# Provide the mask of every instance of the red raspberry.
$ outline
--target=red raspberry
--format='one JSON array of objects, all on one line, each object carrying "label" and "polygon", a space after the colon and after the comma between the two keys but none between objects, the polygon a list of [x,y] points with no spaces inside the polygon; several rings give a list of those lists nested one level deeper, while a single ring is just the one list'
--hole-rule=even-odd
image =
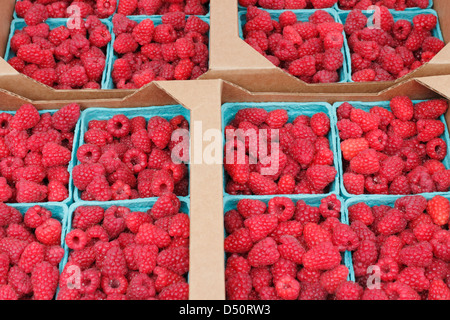
[{"label": "red raspberry", "polygon": [[288,70],[290,74],[300,77],[301,76],[313,76],[316,72],[316,62],[314,57],[309,55],[307,55],[303,57],[294,61],[289,65],[289,69]]},{"label": "red raspberry", "polygon": [[348,15],[344,25],[344,29],[347,35],[350,35],[355,33],[356,31],[361,30],[366,26],[367,22],[367,17],[363,14],[361,10],[357,9],[351,11]]},{"label": "red raspberry", "polygon": [[426,150],[427,154],[431,159],[435,159],[441,161],[446,157],[448,147],[446,143],[443,139],[439,138],[435,138],[430,141],[426,144]]},{"label": "red raspberry", "polygon": [[446,285],[443,280],[437,279],[433,279],[435,280],[431,281],[430,286],[428,292],[428,297],[427,295],[428,300],[449,300],[450,298],[450,289]]},{"label": "red raspberry", "polygon": [[364,69],[353,73],[352,78],[353,81],[356,82],[370,82],[375,80],[376,74],[374,70],[370,69]]},{"label": "red raspberry", "polygon": [[332,241],[334,245],[338,247],[339,251],[343,252],[344,251],[352,251],[356,249],[359,245],[359,239],[357,234],[353,230],[350,226],[345,224],[339,223],[332,228]]},{"label": "red raspberry", "polygon": [[419,14],[414,17],[413,20],[414,27],[420,30],[426,31],[430,31],[436,27],[437,22],[437,18],[435,15],[431,14]]},{"label": "red raspberry", "polygon": [[48,13],[46,7],[42,4],[38,3],[34,4],[28,9],[24,15],[25,23],[29,26],[33,26],[43,22],[48,19]]},{"label": "red raspberry", "polygon": [[136,235],[136,243],[143,245],[155,245],[159,248],[164,248],[169,245],[171,240],[170,236],[168,232],[150,223],[145,223],[140,226],[137,234]]},{"label": "red raspberry", "polygon": [[447,224],[450,218],[450,201],[445,198],[441,196],[436,196],[429,200],[426,208],[427,212],[431,217],[433,221],[436,225],[441,226]]},{"label": "red raspberry", "polygon": [[62,74],[59,80],[60,85],[65,85],[69,86],[73,88],[78,88],[82,87],[87,83],[89,82],[89,79],[86,73],[86,69],[82,66],[77,65],[68,69],[66,73]]},{"label": "red raspberry", "polygon": [[311,282],[313,283],[308,283],[303,287],[301,292],[300,295],[299,300],[325,300],[328,296],[328,294],[326,290],[317,282]]},{"label": "red raspberry", "polygon": [[337,289],[335,295],[337,300],[360,300],[364,290],[359,284],[351,281],[344,281]]},{"label": "red raspberry", "polygon": [[44,261],[45,253],[45,247],[38,242],[34,241],[29,244],[25,249],[20,257],[18,265],[20,269],[27,273],[31,273],[35,266],[40,263]]},{"label": "red raspberry", "polygon": [[83,230],[79,229],[74,229],[68,233],[65,238],[65,241],[68,247],[73,250],[82,250],[87,244],[87,236],[85,232]]},{"label": "red raspberry", "polygon": [[394,116],[403,121],[411,121],[414,115],[414,107],[412,102],[410,98],[405,96],[398,96],[394,98],[393,98],[390,103],[390,107]]},{"label": "red raspberry", "polygon": [[274,181],[267,177],[255,172],[251,172],[250,174],[249,181],[249,187],[253,193],[253,194],[260,195],[266,195],[277,194],[278,190],[278,186],[277,185]]},{"label": "red raspberry", "polygon": [[251,239],[249,230],[245,228],[242,228],[235,231],[231,234],[226,237],[224,243],[225,251],[229,253],[245,253],[249,251],[253,247],[253,243]]},{"label": "red raspberry", "polygon": [[341,284],[345,282],[347,278],[349,271],[347,267],[343,265],[340,265],[335,268],[328,271],[326,271],[320,275],[320,285],[330,294],[334,294]]},{"label": "red raspberry", "polygon": [[410,287],[407,285],[397,281],[398,282],[392,282],[387,284],[385,291],[387,296],[388,296],[389,300],[420,300],[420,298],[419,294]]},{"label": "red raspberry", "polygon": [[341,257],[337,248],[330,242],[324,242],[317,245],[306,252],[303,257],[303,263],[306,268],[313,270],[329,270],[334,268],[338,266],[341,261]]},{"label": "red raspberry", "polygon": [[188,283],[184,282],[178,282],[176,283],[171,285],[163,289],[158,296],[160,300],[188,300],[189,298],[189,287]]},{"label": "red raspberry", "polygon": [[252,289],[252,279],[248,273],[239,272],[232,275],[226,279],[226,286],[225,284],[226,289],[227,299],[234,300],[248,299],[248,297]]},{"label": "red raspberry", "polygon": [[275,287],[277,295],[281,298],[285,300],[296,300],[298,297],[300,293],[300,283],[294,278],[290,276],[287,275],[282,277],[275,282]]},{"label": "red raspberry", "polygon": [[22,179],[15,184],[16,190],[16,198],[17,202],[21,203],[40,202],[44,201],[47,196],[47,187],[36,183]]},{"label": "red raspberry", "polygon": [[244,220],[237,210],[230,210],[225,213],[224,218],[224,223],[225,229],[228,234],[230,234],[239,229],[244,227]]},{"label": "red raspberry", "polygon": [[42,163],[45,167],[62,166],[66,165],[70,162],[71,156],[71,151],[64,147],[53,142],[49,142],[43,147],[42,152]]},{"label": "red raspberry", "polygon": [[45,220],[42,224],[35,229],[35,233],[37,240],[43,244],[51,246],[52,245],[56,245],[60,244],[61,240],[61,232],[62,228],[61,223],[57,220],[53,218],[50,218]]},{"label": "red raspberry", "polygon": [[53,202],[60,202],[68,198],[69,196],[69,192],[65,185],[60,182],[61,181],[55,180],[50,180],[47,187],[48,187],[48,196],[47,194],[48,201]]},{"label": "red raspberry", "polygon": [[266,210],[267,207],[265,203],[259,200],[251,199],[241,199],[237,204],[237,209],[240,214],[245,218],[248,218],[255,215],[264,214]]},{"label": "red raspberry", "polygon": [[350,161],[364,151],[369,149],[370,145],[369,146],[369,141],[365,138],[358,138],[354,139],[347,139],[341,142],[340,146],[341,148],[342,155],[344,159]]},{"label": "red raspberry", "polygon": [[344,186],[348,193],[356,195],[364,194],[364,188],[365,180],[363,175],[351,173],[344,173],[343,178],[343,180]]},{"label": "red raspberry", "polygon": [[158,266],[156,266],[153,271],[153,273],[156,277],[155,282],[155,288],[157,292],[161,292],[164,288],[168,287],[173,284],[178,283],[184,283],[185,279],[181,276],[165,268]]},{"label": "red raspberry", "polygon": [[157,264],[162,267],[166,268],[180,275],[186,274],[189,270],[189,249],[185,247],[177,247],[175,248],[168,248],[161,251],[158,255],[157,260]]},{"label": "red raspberry", "polygon": [[430,281],[426,278],[424,272],[426,271],[422,268],[414,267],[407,267],[401,271],[398,276],[397,281],[405,284],[409,286],[414,290],[418,292],[422,292],[428,289],[430,285]]},{"label": "red raspberry", "polygon": [[280,237],[280,243],[278,246],[278,250],[280,254],[281,258],[292,261],[293,262],[299,264],[301,263],[303,255],[305,252],[305,250],[299,241],[294,237],[289,235],[285,235]]},{"label": "red raspberry", "polygon": [[342,119],[337,122],[337,127],[339,131],[339,135],[342,140],[353,139],[361,138],[363,134],[363,132],[361,128],[358,124],[353,122],[348,119]]},{"label": "red raspberry", "polygon": [[273,215],[277,218],[279,222],[287,221],[291,219],[293,216],[295,212],[295,206],[292,200],[288,198],[284,197],[275,197],[271,199],[270,199],[268,203],[268,214]]},{"label": "red raspberry", "polygon": [[278,218],[274,215],[268,215],[263,214],[259,215],[254,215],[244,220],[244,225],[249,231],[250,236],[253,242],[257,242],[265,238],[275,230],[278,225]]},{"label": "red raspberry", "polygon": [[26,130],[31,128],[38,124],[40,120],[40,116],[38,111],[33,105],[29,104],[24,104],[19,108],[11,119],[9,125],[10,128],[20,131],[21,130]]},{"label": "red raspberry", "polygon": [[448,104],[445,100],[439,99],[430,100],[418,103],[414,106],[414,118],[418,120],[421,119],[437,119],[446,112],[448,108]]},{"label": "red raspberry", "polygon": [[51,300],[54,296],[58,285],[59,273],[57,266],[53,266],[47,262],[41,262],[35,266],[31,274],[31,282],[33,289],[33,298],[36,300]]},{"label": "red raspberry", "polygon": [[439,120],[434,120],[428,119],[426,120],[419,120],[416,124],[418,133],[417,137],[419,141],[423,142],[427,142],[435,138],[439,137],[444,133],[445,129],[445,125]]},{"label": "red raspberry", "polygon": [[375,150],[371,149],[367,149],[362,151],[357,155],[350,161],[350,169],[354,172],[360,174],[368,175],[377,173],[380,169],[380,162],[377,154]]},{"label": "red raspberry", "polygon": [[432,261],[433,253],[433,249],[431,244],[427,242],[424,242],[416,244],[407,246],[401,249],[399,256],[401,262],[407,266],[412,267],[426,267],[431,265]]},{"label": "red raspberry", "polygon": [[127,294],[127,299],[132,300],[146,300],[150,298],[155,296],[156,292],[154,281],[146,274],[139,274],[133,278],[130,282],[128,286],[126,296]]},{"label": "red raspberry", "polygon": [[364,132],[368,132],[377,129],[379,125],[380,121],[379,117],[378,117],[374,114],[363,110],[354,108],[351,112],[350,115],[350,120],[358,124]]},{"label": "red raspberry", "polygon": [[173,26],[175,30],[180,30],[184,29],[186,22],[186,14],[183,12],[178,12],[180,11],[176,12],[171,12],[165,13],[162,17],[162,22],[165,24],[169,24]]},{"label": "red raspberry", "polygon": [[311,128],[316,135],[320,137],[322,136],[326,136],[330,130],[330,120],[326,114],[322,112],[314,114],[311,118],[310,123]]},{"label": "red raspberry", "polygon": [[107,18],[113,14],[116,10],[117,6],[117,0],[97,0],[96,3],[96,13],[99,18]]},{"label": "red raspberry", "polygon": [[264,266],[271,265],[276,262],[280,258],[280,254],[277,248],[277,245],[274,239],[270,237],[267,237],[262,240],[256,243],[250,250],[248,254],[248,260],[249,264],[253,267],[259,267]]}]

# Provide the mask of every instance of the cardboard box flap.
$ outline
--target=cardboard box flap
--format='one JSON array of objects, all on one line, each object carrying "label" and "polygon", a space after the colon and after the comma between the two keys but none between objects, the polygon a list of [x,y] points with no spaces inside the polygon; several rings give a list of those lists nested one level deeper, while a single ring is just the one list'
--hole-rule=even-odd
[{"label": "cardboard box flap", "polygon": [[250,92],[250,91],[230,82],[224,81],[223,85],[222,98],[224,102],[257,102],[261,101],[272,102],[325,102],[332,103],[340,101],[378,101],[389,100],[403,92],[411,92],[411,97],[418,100],[438,96],[436,90],[425,86],[416,79],[411,79],[379,92],[369,93],[362,92],[358,93],[337,92],[335,93],[304,93],[266,92]]},{"label": "cardboard box flap", "polygon": [[443,76],[437,76],[425,77],[416,79],[418,82],[430,89],[449,99],[450,99],[450,75],[445,75]]}]

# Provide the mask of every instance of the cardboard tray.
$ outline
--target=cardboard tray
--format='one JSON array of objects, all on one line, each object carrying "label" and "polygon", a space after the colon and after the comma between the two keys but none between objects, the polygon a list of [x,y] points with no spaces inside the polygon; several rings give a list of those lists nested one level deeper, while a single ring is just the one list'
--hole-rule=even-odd
[{"label": "cardboard tray", "polygon": [[[221,79],[235,84],[252,92],[276,92],[321,94],[364,93],[381,93],[407,81],[416,78],[450,74],[450,45],[448,45],[428,63],[404,77],[395,81],[381,82],[359,83],[308,84],[276,67],[268,60],[247,44],[239,35],[239,19],[238,0],[210,0],[210,38],[209,49],[210,53],[209,70],[198,79],[200,80]],[[149,91],[149,85],[138,90],[55,90],[19,73],[8,64],[4,59],[0,58],[0,88],[13,92],[33,100],[68,100],[121,99],[134,93]],[[6,49],[14,8],[15,0],[4,0],[0,14],[0,56],[3,57]],[[434,0],[433,8],[438,14],[443,39],[446,43],[450,38],[450,3],[446,0]],[[413,11],[408,10],[408,15]]]},{"label": "cardboard tray", "polygon": [[[234,84],[221,80],[172,81],[154,82],[142,89],[123,98],[77,100],[83,108],[136,108],[169,105],[181,105],[190,111],[191,137],[190,188],[189,198],[190,232],[190,268],[189,272],[190,300],[225,300],[224,251],[223,245],[224,235],[224,204],[234,198],[224,195],[223,185],[224,178],[221,153],[223,149],[222,138],[222,106],[227,103],[272,102],[322,102],[332,104],[341,101],[386,101],[398,95],[408,95],[415,100],[421,100],[442,97],[450,100],[450,76],[435,76],[417,79],[413,79],[378,93],[303,94],[299,93],[252,93]],[[31,100],[0,88],[1,110],[15,110],[25,103],[32,103],[40,110],[57,109],[74,100]],[[0,76],[0,83],[4,82],[5,76]],[[445,117],[448,123],[450,116],[450,111]],[[215,156],[211,162],[207,155]]]}]

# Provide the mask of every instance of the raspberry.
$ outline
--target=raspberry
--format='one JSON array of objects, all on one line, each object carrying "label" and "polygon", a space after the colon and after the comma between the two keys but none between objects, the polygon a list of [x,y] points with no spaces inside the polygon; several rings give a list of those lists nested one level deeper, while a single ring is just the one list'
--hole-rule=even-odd
[{"label": "raspberry", "polygon": [[70,162],[71,156],[71,151],[64,147],[53,142],[48,142],[50,143],[45,144],[42,150],[42,164],[46,167],[62,166],[66,165]]},{"label": "raspberry", "polygon": [[364,188],[365,180],[363,175],[356,174],[350,173],[344,173],[343,178],[343,180],[344,186],[348,193],[356,195],[364,194]]},{"label": "raspberry", "polygon": [[380,119],[374,114],[367,112],[363,110],[354,108],[351,112],[350,115],[350,120],[358,124],[364,132],[368,132],[377,129],[380,122]]},{"label": "raspberry", "polygon": [[278,218],[274,215],[253,215],[245,220],[244,223],[245,226],[249,231],[250,236],[253,242],[256,242],[261,240],[268,236],[272,231],[274,231],[278,224]]},{"label": "raspberry", "polygon": [[298,298],[300,291],[300,283],[292,277],[287,275],[282,277],[275,282],[275,287],[277,295],[281,298],[285,300],[295,300]]},{"label": "raspberry", "polygon": [[341,148],[342,154],[344,159],[350,161],[356,157],[364,151],[369,149],[370,146],[368,140],[365,138],[357,138],[355,139],[347,139],[341,142]]},{"label": "raspberry", "polygon": [[407,285],[400,282],[392,282],[387,284],[385,291],[387,296],[388,296],[389,300],[420,300],[420,298],[419,294],[410,287]]},{"label": "raspberry", "polygon": [[34,106],[30,104],[24,104],[19,108],[11,119],[9,125],[10,128],[20,131],[29,129],[33,127],[39,123],[40,117],[38,110]]},{"label": "raspberry", "polygon": [[51,218],[52,213],[47,209],[37,205],[34,205],[27,210],[24,215],[24,222],[26,226],[30,228],[34,228],[34,229],[38,227],[46,220],[50,218]]},{"label": "raspberry", "polygon": [[42,224],[35,229],[35,233],[37,240],[43,244],[51,246],[52,245],[56,245],[60,244],[61,240],[61,232],[62,228],[61,223],[57,220],[53,218],[50,218],[45,220]]},{"label": "raspberry", "polygon": [[399,210],[404,214],[404,218],[409,221],[414,220],[426,210],[427,206],[427,200],[422,196],[408,196],[406,197],[402,197],[395,201],[395,208]]},{"label": "raspberry", "polygon": [[397,281],[405,284],[409,286],[414,290],[418,292],[424,291],[428,289],[430,285],[430,281],[425,277],[424,270],[423,268],[413,267],[407,267],[401,271],[398,276]]},{"label": "raspberry", "polygon": [[17,202],[21,203],[40,202],[44,201],[47,196],[47,187],[36,183],[21,179],[16,184],[16,198]]},{"label": "raspberry", "polygon": [[280,237],[280,244],[278,245],[278,249],[281,258],[292,261],[293,262],[299,264],[301,263],[303,255],[305,252],[305,250],[298,240],[294,237],[289,235],[285,235]]},{"label": "raspberry", "polygon": [[35,266],[31,274],[31,282],[33,289],[33,298],[36,300],[51,300],[54,296],[58,285],[59,273],[57,266],[53,266],[47,262],[41,262]]},{"label": "raspberry", "polygon": [[434,279],[436,280],[431,281],[430,286],[428,292],[428,297],[427,295],[428,300],[449,300],[450,298],[450,289],[446,285],[443,280],[438,279]]},{"label": "raspberry", "polygon": [[284,197],[275,197],[271,199],[270,199],[268,203],[268,211],[269,215],[272,215],[276,217],[279,222],[287,221],[291,219],[293,216],[295,212],[295,207],[293,201],[288,198]]},{"label": "raspberry", "polygon": [[337,289],[335,295],[337,300],[360,300],[361,296],[362,296],[364,289],[357,283],[349,281],[344,281]]},{"label": "raspberry", "polygon": [[3,300],[18,300],[18,296],[13,287],[11,286],[13,285],[6,284],[4,285],[0,285],[0,298]]},{"label": "raspberry", "polygon": [[330,294],[334,294],[340,285],[346,281],[349,271],[347,267],[342,265],[340,265],[335,268],[325,272],[321,274],[320,279],[320,285]]},{"label": "raspberry", "polygon": [[316,72],[316,65],[315,58],[312,56],[308,56],[308,55],[303,57],[292,62],[289,66],[289,73],[295,76],[313,76]]},{"label": "raspberry", "polygon": [[414,17],[413,20],[414,27],[420,30],[426,31],[430,31],[436,27],[437,22],[437,18],[435,15],[431,14],[419,14]]},{"label": "raspberry", "polygon": [[399,257],[401,262],[407,266],[412,267],[426,267],[431,265],[432,261],[433,253],[431,244],[427,242],[422,242],[414,245],[406,246],[401,249]]},{"label": "raspberry", "polygon": [[253,172],[251,174],[250,172],[249,182],[249,186],[251,190],[254,194],[261,195],[267,195],[276,194],[278,189],[278,187],[276,183],[268,177],[260,175],[259,173]]},{"label": "raspberry", "polygon": [[97,0],[96,3],[96,13],[99,18],[107,18],[113,14],[116,10],[117,5],[117,1],[115,0]]},{"label": "raspberry", "polygon": [[403,121],[411,121],[414,115],[414,107],[412,102],[410,98],[405,96],[398,96],[394,98],[393,98],[390,103],[390,107],[395,117]]},{"label": "raspberry", "polygon": [[189,296],[189,285],[185,282],[178,282],[176,283],[171,285],[165,288],[160,292],[159,297],[160,300],[188,300]]},{"label": "raspberry", "polygon": [[157,264],[162,267],[166,268],[180,275],[186,274],[189,270],[189,249],[184,247],[177,247],[175,248],[168,248],[161,251],[158,255],[157,260]]},{"label": "raspberry", "polygon": [[48,19],[48,13],[46,8],[44,5],[37,3],[38,4],[33,4],[26,12],[24,15],[24,19],[26,24],[30,26],[33,26],[43,22]]},{"label": "raspberry", "polygon": [[79,229],[74,229],[68,233],[65,238],[65,241],[68,247],[73,250],[82,250],[87,244],[87,236],[85,232],[83,230]]},{"label": "raspberry", "polygon": [[366,26],[367,22],[367,17],[363,14],[361,10],[357,9],[351,11],[348,15],[344,25],[344,29],[346,34],[349,35],[354,34],[356,31],[361,30]]},{"label": "raspberry", "polygon": [[313,270],[328,270],[332,269],[336,267],[340,264],[341,258],[339,251],[331,242],[326,241],[322,243],[315,246],[306,252],[303,257],[303,263],[306,268]]},{"label": "raspberry", "polygon": [[418,120],[423,119],[437,119],[446,112],[448,108],[448,104],[445,100],[439,99],[432,100],[428,100],[423,102],[417,103],[414,107],[414,118]]},{"label": "raspberry", "polygon": [[370,69],[364,69],[353,73],[352,78],[353,81],[356,82],[370,82],[375,80],[376,74],[374,70]]},{"label": "raspberry", "polygon": [[368,175],[376,173],[380,170],[380,162],[377,154],[375,150],[371,149],[367,149],[362,151],[357,155],[350,161],[350,169],[354,172],[360,174]]},{"label": "raspberry", "polygon": [[445,198],[441,196],[435,196],[435,197],[428,201],[427,208],[426,207],[427,212],[431,217],[433,221],[436,225],[441,226],[447,224],[449,220],[450,216],[450,202]]},{"label": "raspberry", "polygon": [[78,88],[83,87],[87,82],[88,84],[89,79],[86,73],[86,69],[82,66],[73,66],[67,70],[67,72],[62,75],[61,76],[59,80],[60,84],[69,86],[73,88]]},{"label": "raspberry", "polygon": [[255,244],[250,250],[248,254],[248,260],[249,264],[253,267],[260,267],[270,265],[274,263],[279,259],[280,255],[279,251],[278,251],[276,243],[274,239],[270,237],[266,237],[260,241]]},{"label": "raspberry", "polygon": [[81,164],[74,167],[72,172],[73,178],[74,183],[77,188],[81,190],[85,190],[86,188],[96,176],[100,176],[105,175],[105,168],[100,164]]},{"label": "raspberry", "polygon": [[426,150],[427,154],[431,159],[435,159],[441,161],[446,157],[448,147],[444,140],[440,138],[436,138],[429,141],[426,145]]},{"label": "raspberry", "polygon": [[156,292],[154,281],[146,274],[139,274],[131,280],[128,286],[126,295],[128,300],[146,300],[150,298],[155,296]]}]

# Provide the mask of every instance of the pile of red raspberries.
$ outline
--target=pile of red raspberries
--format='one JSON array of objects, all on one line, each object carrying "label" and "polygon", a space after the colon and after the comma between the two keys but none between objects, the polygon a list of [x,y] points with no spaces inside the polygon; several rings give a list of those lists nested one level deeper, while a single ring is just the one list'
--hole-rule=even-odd
[{"label": "pile of red raspberries", "polygon": [[311,116],[301,115],[289,122],[288,112],[282,108],[269,111],[262,108],[245,108],[238,111],[233,119],[225,128],[225,135],[224,166],[227,176],[226,193],[233,195],[315,194],[327,193],[337,174],[334,164],[334,153],[331,149],[328,136],[330,131],[330,120],[326,113],[319,112]]},{"label": "pile of red raspberries", "polygon": [[285,11],[279,16],[278,20],[272,19],[270,13],[254,6],[249,6],[245,14],[246,22],[242,25],[244,39],[248,44],[278,67],[308,83],[333,83],[339,81],[344,61],[344,55],[342,51],[344,44],[344,27],[341,22],[336,22],[334,17],[329,13],[323,10],[318,10],[309,16],[308,21],[299,21],[294,11]]},{"label": "pile of red raspberries", "polygon": [[227,256],[225,274],[227,300],[323,300],[332,299],[343,300],[350,299],[359,285],[348,280],[349,270],[343,263],[342,252],[356,248],[358,238],[349,238],[352,233],[351,227],[340,222],[341,212],[341,202],[334,194],[322,199],[318,207],[309,205],[302,200],[295,202],[287,197],[273,197],[267,203],[253,199],[243,199],[238,202],[236,208],[225,213],[225,226],[227,234],[224,244],[225,251]]},{"label": "pile of red raspberries", "polygon": [[[79,163],[73,169],[72,174],[75,187],[81,191],[80,199],[88,201],[102,201],[157,197],[167,193],[174,193],[178,196],[187,196],[189,187],[188,172],[186,164],[189,158],[189,139],[188,135],[189,123],[183,116],[176,116],[168,120],[159,116],[152,117],[147,121],[142,115],[130,118],[123,114],[117,114],[107,120],[91,120],[88,124],[88,129],[84,134],[84,143],[78,148],[76,156]],[[179,140],[171,138],[175,132]]]},{"label": "pile of red raspberries", "polygon": [[31,207],[23,214],[15,208],[0,202],[0,300],[52,300],[57,290],[59,278],[59,265],[64,255],[64,250],[61,245],[62,226],[60,220],[54,218],[50,210],[37,205]]},{"label": "pile of red raspberries", "polygon": [[374,24],[380,23],[374,27],[367,26],[368,18],[360,9],[354,9],[348,15],[344,24],[344,30],[347,36],[351,55],[352,71],[351,77],[354,82],[382,81],[393,81],[406,75],[430,61],[446,45],[443,41],[433,35],[432,31],[436,28],[438,20],[436,15],[429,13],[417,14],[411,21],[404,19],[394,21],[394,17],[387,7],[379,6],[373,15],[380,18],[375,19]]},{"label": "pile of red raspberries", "polygon": [[449,229],[450,203],[448,199],[438,195],[428,200],[419,195],[398,198],[393,205],[376,205],[371,207],[365,203],[361,202],[351,205],[348,209],[351,230],[356,234],[359,244],[352,254],[356,281],[359,285],[354,297],[369,300],[450,300],[450,233]]},{"label": "pile of red raspberries", "polygon": [[382,194],[403,195],[438,192],[448,192],[450,188],[450,172],[443,162],[448,152],[447,142],[442,138],[446,130],[445,125],[440,118],[448,109],[448,102],[441,99],[429,100],[414,104],[407,96],[397,96],[390,101],[390,111],[386,108],[375,106],[365,110],[354,107],[349,103],[344,103],[337,108],[337,125],[339,132],[343,171],[343,183],[347,192],[353,195],[368,194]]},{"label": "pile of red raspberries", "polygon": [[47,112],[41,113],[31,104],[22,105],[13,115],[5,112],[0,113],[0,202],[7,202],[30,203],[37,202],[60,202],[66,200],[69,196],[69,188],[70,174],[68,170],[68,166],[71,160],[75,127],[80,116],[80,105],[73,103],[61,108],[53,114]]},{"label": "pile of red raspberries", "polygon": [[106,209],[96,206],[86,207],[82,206],[75,209],[72,219],[72,230],[65,236],[65,242],[70,251],[68,261],[60,277],[57,300],[189,300],[189,286],[187,282],[187,274],[189,270],[189,215],[180,212],[180,200],[173,194],[165,194],[156,201],[152,208],[146,211],[133,211],[126,207],[112,206]]},{"label": "pile of red raspberries", "polygon": [[187,16],[182,12],[170,12],[162,16],[162,23],[157,25],[151,19],[147,18],[138,23],[121,14],[115,14],[112,20],[114,27],[113,31],[116,37],[113,45],[114,51],[118,58],[113,64],[111,76],[116,88],[123,89],[132,89],[139,88],[155,80],[184,80],[195,79],[207,71],[209,62],[208,36],[209,23],[196,16]]},{"label": "pile of red raspberries", "polygon": [[74,27],[63,25],[50,30],[49,24],[43,22],[29,24],[22,29],[15,32],[10,41],[10,49],[17,55],[7,61],[18,71],[48,86],[58,89],[100,89],[106,64],[107,47],[112,37],[108,27],[93,14],[84,20],[80,20],[78,25]]}]

